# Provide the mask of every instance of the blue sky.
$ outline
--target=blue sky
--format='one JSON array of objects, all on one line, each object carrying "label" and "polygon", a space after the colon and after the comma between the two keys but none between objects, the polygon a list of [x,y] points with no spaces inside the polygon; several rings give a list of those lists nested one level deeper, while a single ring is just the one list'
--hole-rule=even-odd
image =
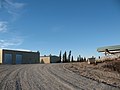
[{"label": "blue sky", "polygon": [[60,50],[69,52],[69,50],[72,50],[72,54],[75,56],[80,55],[88,57],[93,56],[97,56],[100,54],[95,50],[99,47],[104,46],[115,45],[119,45],[120,43],[120,39],[119,41],[120,35],[120,1],[118,0],[1,0],[0,5],[0,47],[3,48],[22,49],[35,50],[39,50],[43,56],[45,54],[49,55],[50,53],[58,55]]}]

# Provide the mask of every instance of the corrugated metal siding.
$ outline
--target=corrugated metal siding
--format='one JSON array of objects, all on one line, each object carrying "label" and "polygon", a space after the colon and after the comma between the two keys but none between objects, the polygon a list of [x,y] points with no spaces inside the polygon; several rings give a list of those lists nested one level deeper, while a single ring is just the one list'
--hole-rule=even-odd
[{"label": "corrugated metal siding", "polygon": [[16,54],[16,64],[22,64],[22,55]]},{"label": "corrugated metal siding", "polygon": [[12,54],[5,54],[4,57],[4,64],[12,64]]}]

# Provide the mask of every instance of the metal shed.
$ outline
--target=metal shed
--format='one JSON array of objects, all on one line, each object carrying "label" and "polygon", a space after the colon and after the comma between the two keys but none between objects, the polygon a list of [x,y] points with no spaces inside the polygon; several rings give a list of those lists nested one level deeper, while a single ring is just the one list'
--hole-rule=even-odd
[{"label": "metal shed", "polygon": [[40,58],[40,53],[39,52],[27,51],[23,50],[25,51],[21,50],[12,50],[4,49],[0,49],[0,64],[27,64],[40,63],[40,62],[39,58],[40,60],[39,56]]}]

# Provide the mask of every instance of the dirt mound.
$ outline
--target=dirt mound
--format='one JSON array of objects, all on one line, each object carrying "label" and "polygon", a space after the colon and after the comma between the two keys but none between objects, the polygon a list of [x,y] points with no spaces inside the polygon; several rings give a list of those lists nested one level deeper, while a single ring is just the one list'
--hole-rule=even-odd
[{"label": "dirt mound", "polygon": [[106,68],[110,70],[108,71],[118,71],[116,72],[120,73],[120,60],[114,60],[112,61],[106,61],[104,66],[103,64],[103,68]]}]

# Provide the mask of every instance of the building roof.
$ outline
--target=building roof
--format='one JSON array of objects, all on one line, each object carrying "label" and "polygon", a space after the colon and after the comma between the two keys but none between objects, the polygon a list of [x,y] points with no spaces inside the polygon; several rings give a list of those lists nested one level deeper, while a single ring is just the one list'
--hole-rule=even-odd
[{"label": "building roof", "polygon": [[34,51],[22,49],[11,49],[5,48],[1,48],[1,50],[13,51],[26,52],[36,52],[38,51]]},{"label": "building roof", "polygon": [[47,55],[49,56],[43,55],[45,56],[39,56],[42,57],[57,57],[59,56],[53,55]]},{"label": "building roof", "polygon": [[120,51],[120,45],[116,45],[114,46],[109,46],[101,47],[96,50],[99,52],[105,52],[106,50],[106,49],[110,51]]}]

